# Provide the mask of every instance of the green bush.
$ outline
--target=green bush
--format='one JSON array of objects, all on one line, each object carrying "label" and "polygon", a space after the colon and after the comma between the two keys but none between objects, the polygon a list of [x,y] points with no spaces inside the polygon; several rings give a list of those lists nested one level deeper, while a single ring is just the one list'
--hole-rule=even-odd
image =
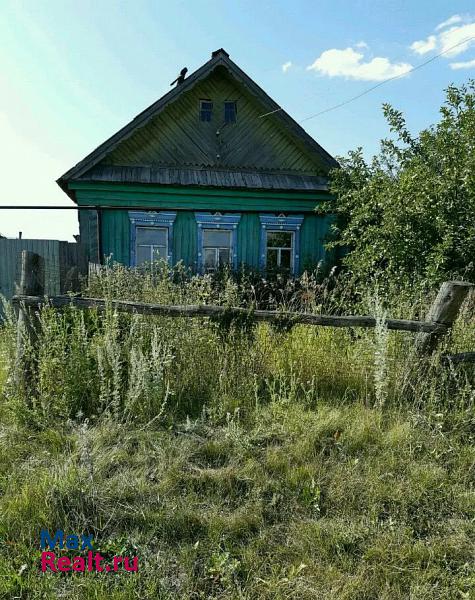
[{"label": "green bush", "polygon": [[420,132],[416,138],[410,134],[402,114],[387,104],[382,107],[395,139],[386,139],[381,142],[381,151],[369,162],[365,160],[361,149],[351,152],[347,158],[340,160],[342,168],[333,172],[331,188],[337,198],[330,208],[338,214],[335,245],[347,249],[344,262],[356,278],[364,281],[377,275],[386,287],[399,290],[416,285],[432,285],[451,278],[475,279],[475,226],[473,215],[475,211],[475,152],[473,141],[475,134],[475,81],[470,81],[467,85],[459,87],[451,86],[447,89],[446,102],[440,109],[441,119],[436,125]]}]

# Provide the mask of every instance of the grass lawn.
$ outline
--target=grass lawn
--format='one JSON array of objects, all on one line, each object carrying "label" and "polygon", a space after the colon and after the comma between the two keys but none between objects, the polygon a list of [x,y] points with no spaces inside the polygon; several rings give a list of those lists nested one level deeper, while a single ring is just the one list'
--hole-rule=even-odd
[{"label": "grass lawn", "polygon": [[[442,371],[434,361],[417,371],[409,391],[403,385],[412,364],[412,336],[383,330],[356,332],[298,326],[283,332],[261,325],[252,331],[224,330],[203,320],[182,321],[120,315],[44,310],[39,348],[35,396],[26,398],[1,375],[0,440],[0,596],[5,598],[34,599],[241,599],[450,600],[475,598],[474,550],[475,538],[473,374],[468,370]],[[96,573],[40,572],[40,529],[53,533],[60,528],[68,534],[93,534],[95,549],[108,559],[116,555],[138,557],[138,572]],[[459,323],[450,342],[452,349],[474,349],[474,326],[466,315]],[[5,369],[11,369],[13,329],[1,331]],[[78,555],[72,550],[57,554]]]}]

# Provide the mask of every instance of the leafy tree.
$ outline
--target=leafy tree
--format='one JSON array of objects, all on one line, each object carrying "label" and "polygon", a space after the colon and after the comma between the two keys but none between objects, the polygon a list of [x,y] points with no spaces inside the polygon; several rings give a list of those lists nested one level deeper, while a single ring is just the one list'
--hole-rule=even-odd
[{"label": "leafy tree", "polygon": [[379,153],[368,163],[364,158],[361,148],[349,153],[348,157],[340,161],[342,167],[333,171],[331,189],[337,197],[337,222],[335,226],[336,237],[330,246],[347,248],[344,262],[357,279],[365,279],[376,274],[381,275],[389,282],[404,285],[423,282],[433,284],[449,277],[475,280],[475,79],[460,87],[450,86],[446,91],[446,99],[440,110],[441,118],[436,125],[422,131],[414,138],[408,130],[403,114],[387,104],[383,105],[384,114],[394,135],[392,139],[383,139]]}]

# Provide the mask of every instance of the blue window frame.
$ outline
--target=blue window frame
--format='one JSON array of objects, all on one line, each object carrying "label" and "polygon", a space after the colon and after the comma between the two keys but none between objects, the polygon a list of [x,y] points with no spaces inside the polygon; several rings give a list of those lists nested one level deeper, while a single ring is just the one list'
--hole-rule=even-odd
[{"label": "blue window frame", "polygon": [[196,212],[195,216],[198,228],[198,268],[199,272],[208,272],[213,271],[228,263],[233,269],[237,269],[237,229],[241,215],[237,214],[206,213]]},{"label": "blue window frame", "polygon": [[304,217],[303,215],[294,215],[286,216],[282,214],[277,216],[269,214],[260,215],[261,232],[260,241],[260,268],[263,270],[279,270],[288,271],[294,275],[298,274],[299,270],[300,232]]},{"label": "blue window frame", "polygon": [[162,259],[171,262],[172,258],[173,236],[173,226],[176,216],[176,212],[159,212],[129,211],[130,229],[130,266],[137,266],[146,262],[151,262]]}]

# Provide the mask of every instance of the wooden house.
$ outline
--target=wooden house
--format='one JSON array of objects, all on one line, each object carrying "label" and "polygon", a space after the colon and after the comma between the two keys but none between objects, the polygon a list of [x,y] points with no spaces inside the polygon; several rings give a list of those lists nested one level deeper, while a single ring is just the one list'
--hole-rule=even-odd
[{"label": "wooden house", "polygon": [[329,218],[316,214],[315,208],[329,197],[327,182],[328,171],[337,166],[336,161],[231,60],[224,49],[212,53],[211,59],[139,115],[62,176],[57,183],[79,206],[80,240],[88,249],[90,260],[99,261],[106,256],[132,267],[160,257],[174,264],[180,261],[197,272],[210,271],[224,264],[267,270],[281,269],[295,275],[325,260],[324,245],[329,226]]}]

